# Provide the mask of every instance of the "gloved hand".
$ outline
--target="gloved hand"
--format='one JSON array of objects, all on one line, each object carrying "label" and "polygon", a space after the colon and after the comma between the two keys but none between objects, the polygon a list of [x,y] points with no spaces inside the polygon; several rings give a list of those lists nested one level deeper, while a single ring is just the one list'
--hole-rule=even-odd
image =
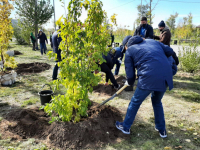
[{"label": "gloved hand", "polygon": [[119,60],[119,63],[122,64],[122,62],[123,61]]},{"label": "gloved hand", "polygon": [[130,86],[128,83],[127,79],[124,85]]}]

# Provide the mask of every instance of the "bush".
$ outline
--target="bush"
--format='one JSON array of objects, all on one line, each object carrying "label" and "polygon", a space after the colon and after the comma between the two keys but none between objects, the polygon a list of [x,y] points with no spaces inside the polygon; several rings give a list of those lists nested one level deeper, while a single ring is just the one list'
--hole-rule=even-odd
[{"label": "bush", "polygon": [[196,40],[197,42],[192,43],[192,42],[188,45],[190,46],[182,46],[182,50],[179,50],[179,57],[181,66],[183,70],[190,73],[194,73],[198,71],[200,68],[200,51],[197,46],[199,45],[200,41]]},{"label": "bush", "polygon": [[22,38],[21,32],[21,28],[18,26],[13,26],[14,30],[14,36],[16,40],[17,44],[22,45],[27,44],[23,37]]}]

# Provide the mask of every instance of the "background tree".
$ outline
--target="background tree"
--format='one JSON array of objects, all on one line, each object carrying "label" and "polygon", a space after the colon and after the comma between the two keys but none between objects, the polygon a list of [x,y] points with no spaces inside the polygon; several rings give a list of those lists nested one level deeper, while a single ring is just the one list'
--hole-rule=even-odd
[{"label": "background tree", "polygon": [[16,64],[13,57],[9,57],[6,53],[7,50],[9,45],[9,42],[12,38],[13,33],[13,29],[11,23],[11,18],[9,18],[10,14],[11,14],[11,10],[13,10],[13,8],[12,4],[10,4],[8,0],[0,0],[0,33],[0,61],[4,62],[2,68],[0,68],[3,72],[7,66],[12,68],[16,67]]},{"label": "background tree", "polygon": [[173,15],[169,15],[171,16],[167,19],[166,23],[168,27],[169,27],[172,34],[173,35],[174,35],[176,24],[176,18],[178,17],[178,13],[177,12]]},{"label": "background tree", "polygon": [[150,16],[149,9],[150,8],[148,4],[144,5],[138,5],[137,7],[138,13],[138,17],[135,22],[138,27],[140,24],[141,17],[147,17],[148,21],[149,21]]},{"label": "background tree", "polygon": [[[37,38],[38,30],[38,26],[40,26],[46,23],[52,17],[53,11],[53,7],[50,3],[50,1],[41,0],[37,2],[37,0],[16,0],[16,14],[19,16],[20,20],[23,20],[23,22],[21,22],[22,27],[31,29],[29,28],[35,29],[35,35]],[[36,46],[37,48],[38,44],[36,41]]]}]

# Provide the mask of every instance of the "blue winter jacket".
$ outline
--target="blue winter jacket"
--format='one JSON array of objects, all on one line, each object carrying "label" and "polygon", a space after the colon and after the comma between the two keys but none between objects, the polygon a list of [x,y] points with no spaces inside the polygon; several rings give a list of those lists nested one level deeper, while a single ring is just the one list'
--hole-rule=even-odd
[{"label": "blue winter jacket", "polygon": [[116,64],[117,61],[120,57],[120,60],[122,60],[124,55],[124,53],[122,53],[122,47],[116,47],[113,49],[117,50],[115,51],[115,55],[113,57],[113,64]]},{"label": "blue winter jacket", "polygon": [[175,61],[173,57],[171,55],[168,59],[169,62],[172,68],[172,72],[173,76],[176,74],[178,69],[177,68],[176,62]]},{"label": "blue winter jacket", "polygon": [[167,57],[169,57],[174,53],[172,48],[157,41],[150,39],[144,40],[139,36],[134,36],[129,40],[128,44],[128,48],[125,54],[125,67],[128,83],[131,85],[133,85],[135,81],[135,69],[137,69],[138,82],[137,86],[139,88],[154,91],[166,91],[166,84],[168,85],[170,90],[173,88],[172,71],[172,69],[169,62]]},{"label": "blue winter jacket", "polygon": [[57,31],[53,33],[52,38],[53,48],[53,52],[58,54],[59,53],[60,53],[59,47],[60,43],[62,40],[63,39],[59,36],[58,38],[58,32]]}]

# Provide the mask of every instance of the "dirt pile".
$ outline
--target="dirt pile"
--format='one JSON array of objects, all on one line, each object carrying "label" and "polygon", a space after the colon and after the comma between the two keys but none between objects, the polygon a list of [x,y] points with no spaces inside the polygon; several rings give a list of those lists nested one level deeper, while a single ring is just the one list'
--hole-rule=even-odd
[{"label": "dirt pile", "polygon": [[14,50],[14,55],[21,55],[24,54],[18,51]]},{"label": "dirt pile", "polygon": [[16,69],[14,70],[18,73],[16,74],[24,74],[37,73],[44,72],[42,71],[49,70],[51,67],[52,66],[46,63],[43,63],[35,62],[33,63],[24,63],[18,64]]},{"label": "dirt pile", "polygon": [[116,108],[109,106],[103,106],[99,108],[95,107],[99,105],[96,103],[92,103],[92,106],[88,109],[88,118],[82,118],[80,122],[75,124],[71,122],[65,123],[67,122],[55,122],[50,125],[48,122],[50,118],[46,116],[46,115],[42,110],[34,109],[30,109],[18,110],[10,113],[5,116],[7,123],[15,121],[14,125],[13,122],[11,127],[9,124],[7,128],[2,128],[0,124],[0,129],[6,131],[12,132],[12,133],[16,140],[22,139],[33,138],[37,138],[43,141],[49,145],[49,146],[63,149],[72,148],[76,149],[85,148],[95,148],[100,147],[105,144],[116,142],[120,138],[128,138],[120,132],[115,126],[115,121],[122,121],[121,113]]},{"label": "dirt pile", "polygon": [[[98,85],[94,87],[93,86],[93,91],[101,94],[102,95],[107,95],[111,96],[116,93],[116,91],[113,87],[112,85],[108,85],[100,84]],[[116,80],[119,85],[120,83],[121,88],[124,84],[124,81],[126,78],[122,76],[118,76],[117,78],[116,76]]]}]

